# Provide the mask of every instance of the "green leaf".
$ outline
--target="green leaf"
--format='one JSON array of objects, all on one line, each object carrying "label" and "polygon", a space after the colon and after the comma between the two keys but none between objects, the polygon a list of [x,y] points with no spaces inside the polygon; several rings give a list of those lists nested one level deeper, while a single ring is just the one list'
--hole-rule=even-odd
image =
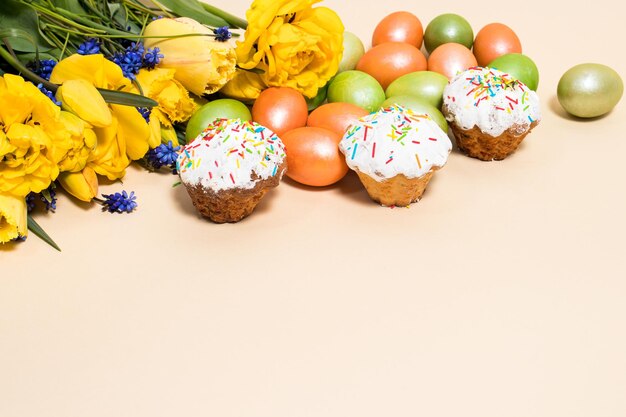
[{"label": "green leaf", "polygon": [[141,32],[141,28],[134,22],[129,20],[127,14],[126,9],[119,4],[108,3],[108,7],[112,18],[120,27],[134,34],[139,35]]},{"label": "green leaf", "polygon": [[231,14],[204,2],[200,2],[201,5],[206,11],[224,19],[232,27],[246,29],[248,24],[247,21]]},{"label": "green leaf", "polygon": [[34,9],[26,5],[13,0],[2,0],[0,3],[0,27],[5,31],[15,30],[15,33],[25,33],[29,34],[31,39],[23,39],[23,37],[16,37],[11,43],[14,50],[25,52],[36,52],[37,50],[44,51],[49,50],[51,46],[40,33],[38,14]]},{"label": "green leaf", "polygon": [[54,241],[41,227],[29,214],[27,220],[28,229],[42,240],[47,243],[55,249],[61,252],[60,248]]},{"label": "green leaf", "polygon": [[102,89],[98,89],[98,90],[106,102],[111,104],[115,104],[131,106],[138,107],[154,107],[159,106],[157,102],[147,97],[141,95],[119,91]]},{"label": "green leaf", "polygon": [[22,47],[26,43],[31,44],[32,53],[37,54],[38,52],[38,47],[37,42],[33,36],[28,32],[22,29],[14,28],[5,28],[0,30],[0,39],[7,41],[12,49],[17,49],[17,46],[22,45]]},{"label": "green leaf", "polygon": [[161,5],[168,9],[175,14],[184,17],[189,17],[203,24],[214,27],[229,26],[228,22],[222,18],[215,15],[205,10],[197,0],[151,0],[152,3]]}]

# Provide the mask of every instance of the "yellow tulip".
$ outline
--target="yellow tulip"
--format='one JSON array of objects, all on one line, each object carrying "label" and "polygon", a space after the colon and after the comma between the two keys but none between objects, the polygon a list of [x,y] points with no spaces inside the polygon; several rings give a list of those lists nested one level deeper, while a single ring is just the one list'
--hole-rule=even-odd
[{"label": "yellow tulip", "polygon": [[[148,144],[150,137],[150,130],[146,121],[136,108],[122,105],[110,105],[118,121],[117,136],[117,140],[126,144],[126,153],[131,160],[137,160],[143,157],[148,150]],[[137,135],[143,138],[141,140],[136,140]]]},{"label": "yellow tulip", "polygon": [[85,167],[91,152],[95,149],[97,142],[97,138],[90,126],[77,116],[71,113],[64,111],[60,111],[59,123],[52,125],[43,126],[52,138],[58,138],[58,144],[55,148],[55,153],[59,155],[55,158],[61,172],[79,172]]},{"label": "yellow tulip", "polygon": [[300,91],[306,96],[312,98],[317,94],[318,89],[326,84],[336,73],[342,57],[344,26],[335,12],[325,7],[311,8],[318,0],[254,0],[246,15],[249,24],[242,41],[238,41],[236,49],[238,64],[243,69],[261,69],[260,79],[268,86],[290,87]]},{"label": "yellow tulip", "polygon": [[242,101],[251,102],[259,96],[259,95],[267,86],[263,81],[259,74],[243,70],[238,70],[234,78],[221,89],[221,93],[225,94],[225,95]]},{"label": "yellow tulip", "polygon": [[158,109],[167,115],[171,122],[183,122],[188,120],[198,107],[195,102],[189,95],[188,91],[175,79],[176,70],[169,68],[157,68],[152,70],[140,70],[136,77],[137,81],[140,85],[144,95],[158,102]]},{"label": "yellow tulip", "polygon": [[96,147],[90,155],[87,166],[92,168],[95,172],[106,177],[110,180],[120,179],[124,177],[126,168],[130,163],[127,153],[125,140],[118,140],[118,138],[123,138],[118,135],[118,119],[114,117],[112,126],[104,128],[93,128],[98,138],[98,142]]},{"label": "yellow tulip", "polygon": [[0,78],[0,147],[0,194],[24,198],[29,192],[39,192],[48,187],[53,180],[58,176],[59,170],[57,163],[64,153],[57,151],[66,147],[65,139],[50,135],[45,129],[51,126],[58,126],[59,108],[55,105],[31,83],[16,75],[6,74]]},{"label": "yellow tulip", "polygon": [[98,195],[98,180],[95,172],[91,167],[86,167],[80,172],[64,172],[59,175],[58,180],[59,184],[69,193],[73,196],[82,201],[89,202]]},{"label": "yellow tulip", "polygon": [[104,127],[109,126],[112,122],[112,115],[108,106],[94,85],[88,81],[83,79],[71,79],[64,81],[62,86],[57,90],[56,97],[62,104],[63,109],[72,112],[85,121],[93,126],[100,127]]},{"label": "yellow tulip", "polygon": [[[148,144],[150,149],[154,149],[161,144],[162,137],[161,132],[161,124],[159,120],[151,114],[149,123],[150,133],[150,138]],[[151,111],[154,112],[155,108]]]},{"label": "yellow tulip", "polygon": [[27,232],[27,206],[24,198],[10,195],[0,194],[0,243],[5,243],[21,236],[26,236]]},{"label": "yellow tulip", "polygon": [[[144,32],[144,36],[158,36],[158,38],[144,38],[144,44],[146,48],[158,47],[164,56],[159,65],[162,68],[170,68],[176,70],[174,77],[188,90],[199,96],[216,92],[235,75],[236,57],[233,46],[228,42],[217,41],[212,37],[213,32],[193,19],[185,18],[172,19],[168,18],[163,18],[154,21],[147,25]],[[176,38],[167,38],[167,36],[185,35],[186,34],[198,34],[202,36],[195,36]]]},{"label": "yellow tulip", "polygon": [[[105,113],[102,103],[86,100],[75,100],[70,107],[77,114],[81,115],[91,112],[98,114],[94,117],[98,122],[93,124],[93,130],[98,138],[96,147],[89,157],[88,166],[92,167],[97,173],[103,175],[112,180],[122,178],[130,161],[142,158],[148,150],[149,144],[152,139],[152,132],[148,124],[134,107],[118,105],[108,105],[107,107],[111,115],[111,123],[105,124]],[[124,78],[120,67],[99,54],[91,55],[80,55],[76,54],[60,61],[55,67],[51,75],[51,81],[68,86],[67,82],[71,80],[85,80],[79,84],[73,85],[74,91],[69,95],[78,94],[81,90],[90,92],[85,95],[90,98],[96,88],[103,88],[131,92],[134,88],[128,79]],[[64,99],[69,92],[66,90],[59,96]],[[87,87],[85,82],[89,83],[93,87]]]}]

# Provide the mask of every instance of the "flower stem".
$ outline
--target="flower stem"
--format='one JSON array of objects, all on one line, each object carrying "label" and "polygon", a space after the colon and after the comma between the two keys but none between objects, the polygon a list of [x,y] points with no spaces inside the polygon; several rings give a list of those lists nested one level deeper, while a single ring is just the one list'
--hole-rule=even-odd
[{"label": "flower stem", "polygon": [[[56,92],[58,86],[55,84],[48,81],[36,74],[30,70],[16,57],[12,54],[6,49],[0,45],[0,56],[10,65],[21,73],[27,78],[34,83],[38,84],[39,83],[43,84],[46,89]],[[8,45],[7,39],[3,39],[3,42]]]},{"label": "flower stem", "polygon": [[[62,14],[54,12],[44,7],[39,6],[35,4],[31,4],[31,6],[43,15],[47,17],[48,19],[63,23],[78,29],[89,31],[100,32],[107,32],[101,28],[100,30],[96,29],[91,26],[85,26],[77,22],[81,19],[91,23],[88,19],[84,19],[67,11],[66,14],[69,14],[69,18],[64,17]],[[55,9],[58,10],[64,10],[62,9]],[[71,20],[73,19],[77,21]]]},{"label": "flower stem", "polygon": [[131,33],[111,28],[97,23],[90,20],[77,15],[63,9],[58,8],[57,11],[60,15],[69,19],[75,19],[75,21],[81,24],[97,30],[102,31],[111,35],[117,35],[124,36],[127,38],[133,38],[136,36]]}]

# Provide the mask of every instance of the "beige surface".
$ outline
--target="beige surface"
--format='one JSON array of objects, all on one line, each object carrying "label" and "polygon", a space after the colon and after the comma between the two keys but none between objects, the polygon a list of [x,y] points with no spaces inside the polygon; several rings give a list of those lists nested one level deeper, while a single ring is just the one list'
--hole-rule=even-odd
[{"label": "beige surface", "polygon": [[[476,29],[493,20],[512,25],[541,70],[540,92],[545,118],[513,157],[502,162],[484,163],[453,152],[448,165],[436,174],[421,202],[408,209],[388,209],[372,204],[353,174],[331,189],[310,190],[285,182],[265,200],[252,217],[237,225],[214,225],[196,216],[183,188],[170,188],[176,177],[130,170],[123,188],[138,192],[140,208],[134,215],[110,215],[60,199],[57,215],[38,218],[64,249],[60,255],[34,238],[12,250],[0,249],[0,417],[167,416],[268,417],[434,416],[463,417],[623,417],[626,413],[626,321],[625,212],[626,101],[609,116],[592,122],[573,121],[559,114],[554,98],[558,77],[571,66],[589,60],[613,66],[625,79],[623,15],[613,0],[556,4],[535,0],[518,3],[373,1],[329,0],[324,3],[339,11],[348,28],[367,40],[380,16],[404,8],[415,12],[425,24],[437,14],[454,11],[467,17]],[[245,0],[221,1],[237,13],[245,11]],[[102,191],[121,190],[119,184]]]}]

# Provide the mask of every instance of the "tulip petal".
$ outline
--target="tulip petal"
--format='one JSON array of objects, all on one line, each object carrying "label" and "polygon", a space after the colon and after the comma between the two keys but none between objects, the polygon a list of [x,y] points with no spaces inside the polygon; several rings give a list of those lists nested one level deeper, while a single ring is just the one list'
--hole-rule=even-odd
[{"label": "tulip petal", "polygon": [[59,175],[58,181],[63,188],[70,194],[81,201],[90,202],[98,193],[98,180],[95,171],[90,167],[85,167],[82,172],[78,172],[72,173],[68,172],[64,172]]},{"label": "tulip petal", "polygon": [[131,84],[124,77],[121,68],[114,63],[108,60],[102,54],[84,55],[74,54],[58,62],[51,74],[50,81],[54,83],[61,84],[69,80],[82,79],[88,81],[93,85],[98,88],[118,90],[121,85],[127,86]]},{"label": "tulip petal", "polygon": [[137,160],[143,157],[148,150],[148,143],[151,135],[150,128],[141,114],[133,107],[118,105],[110,105],[118,121],[118,128],[117,130],[118,142],[125,144],[126,152],[128,156],[131,160]]},{"label": "tulip petal", "polygon": [[66,80],[57,92],[57,97],[63,104],[64,109],[75,114],[88,123],[96,127],[108,127],[112,122],[112,117],[110,109],[98,91],[89,81],[82,79]]},{"label": "tulip petal", "polygon": [[10,195],[0,194],[0,243],[6,243],[20,236],[25,236],[27,233],[27,206],[24,198],[14,196]]},{"label": "tulip petal", "polygon": [[118,121],[115,116],[111,125],[105,128],[93,128],[98,139],[96,147],[91,154],[88,164],[95,172],[106,177],[110,180],[114,180],[122,178],[125,174],[125,169],[130,163],[126,153],[126,146],[125,142],[118,140],[117,132],[118,130]]},{"label": "tulip petal", "polygon": [[260,75],[249,71],[242,70],[238,70],[234,78],[223,87],[220,92],[227,96],[246,102],[250,102],[256,99],[263,89],[267,88],[267,85],[262,80]]}]

